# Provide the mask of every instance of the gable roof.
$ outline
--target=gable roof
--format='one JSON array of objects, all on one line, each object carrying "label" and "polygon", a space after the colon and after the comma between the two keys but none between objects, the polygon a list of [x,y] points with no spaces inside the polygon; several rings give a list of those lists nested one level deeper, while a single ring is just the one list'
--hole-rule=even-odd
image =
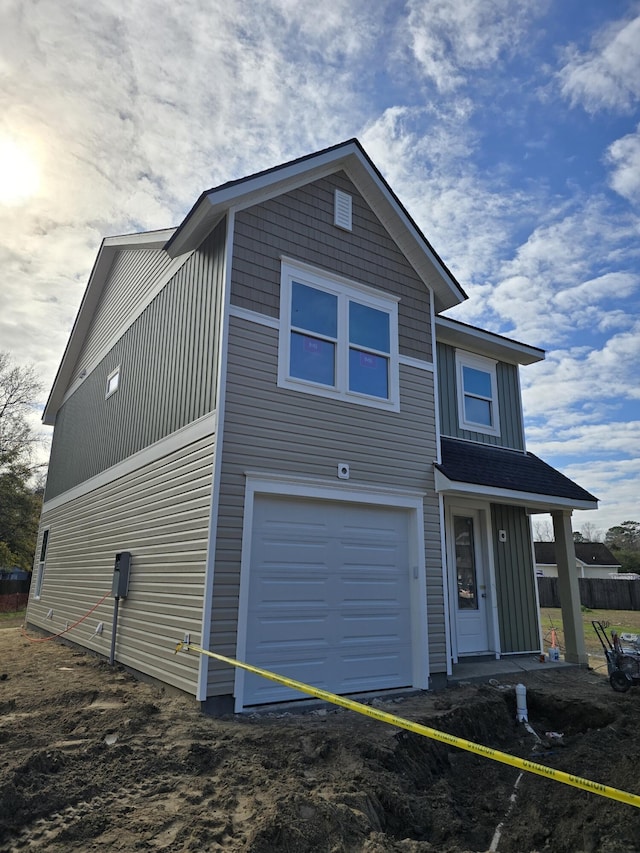
[{"label": "gable roof", "polygon": [[354,138],[317,152],[227,183],[203,192],[164,248],[170,255],[176,256],[196,248],[230,208],[245,208],[341,170],[345,172],[373,210],[426,285],[433,289],[435,309],[438,313],[467,299],[466,293],[421,231],[357,139]]},{"label": "gable roof", "polygon": [[[617,568],[621,565],[606,546],[602,543],[598,542],[574,543],[576,559],[586,565],[593,565],[611,567]],[[555,546],[555,542],[535,542],[534,545],[536,563],[542,565],[556,565]]]},{"label": "gable roof", "polygon": [[561,473],[531,453],[512,450],[448,438],[441,438],[441,462],[436,464],[436,490],[464,494],[476,494],[480,491],[488,496],[539,509],[566,508],[597,509],[597,498]]},{"label": "gable roof", "polygon": [[57,411],[61,404],[95,312],[108,279],[113,263],[119,252],[123,250],[162,250],[174,232],[174,228],[148,232],[104,238],[101,244],[93,267],[61,361],[42,415],[43,422],[48,425],[54,425]]}]

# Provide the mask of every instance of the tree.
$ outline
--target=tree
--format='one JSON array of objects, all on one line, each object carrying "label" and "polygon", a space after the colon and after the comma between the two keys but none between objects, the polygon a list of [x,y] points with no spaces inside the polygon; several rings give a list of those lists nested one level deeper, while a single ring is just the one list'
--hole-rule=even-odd
[{"label": "tree", "polygon": [[604,539],[605,544],[612,552],[621,565],[623,572],[640,572],[640,522],[628,520],[608,529]]},{"label": "tree", "polygon": [[27,467],[15,465],[0,473],[0,566],[17,566],[28,571],[32,569],[39,519],[42,503],[42,494],[28,486],[30,471]]},{"label": "tree", "polygon": [[33,452],[39,440],[28,421],[27,414],[34,406],[34,402],[43,387],[36,377],[34,368],[30,366],[22,367],[14,364],[8,353],[0,351],[0,471],[16,464],[31,464]]},{"label": "tree", "polygon": [[33,368],[20,366],[13,363],[8,353],[0,351],[0,566],[17,566],[28,570],[32,568],[39,516],[42,500],[41,490],[28,485],[41,466],[33,465],[33,453],[40,439],[31,426],[27,417],[41,388]]},{"label": "tree", "polygon": [[554,541],[554,537],[553,526],[549,520],[535,521],[533,525],[534,531],[534,540],[540,542],[549,542]]},{"label": "tree", "polygon": [[584,522],[581,528],[582,542],[600,542],[602,539],[601,533],[592,522]]},{"label": "tree", "polygon": [[628,520],[623,522],[619,525],[609,528],[605,536],[605,544],[613,551],[636,551],[640,550],[640,523],[635,521]]}]

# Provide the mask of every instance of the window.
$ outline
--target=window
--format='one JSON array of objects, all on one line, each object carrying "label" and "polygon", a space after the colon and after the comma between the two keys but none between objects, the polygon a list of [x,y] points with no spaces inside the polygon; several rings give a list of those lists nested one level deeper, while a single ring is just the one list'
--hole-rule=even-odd
[{"label": "window", "polygon": [[117,391],[119,387],[120,375],[120,365],[115,370],[111,372],[107,378],[106,391],[106,399],[112,395]]},{"label": "window", "polygon": [[38,566],[38,571],[34,595],[34,599],[40,599],[43,582],[50,529],[47,528],[43,530]]},{"label": "window", "polygon": [[496,362],[489,359],[458,351],[456,357],[459,417],[461,429],[493,435],[500,435],[496,372]]},{"label": "window", "polygon": [[279,385],[309,393],[345,399],[362,404],[398,410],[397,319],[397,301],[370,288],[313,270],[303,265],[283,263],[281,298],[279,367]]}]

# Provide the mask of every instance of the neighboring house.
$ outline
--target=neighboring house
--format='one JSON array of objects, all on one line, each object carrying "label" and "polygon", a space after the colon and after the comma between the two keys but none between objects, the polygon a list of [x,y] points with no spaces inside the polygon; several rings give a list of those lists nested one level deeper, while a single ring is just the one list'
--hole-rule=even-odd
[{"label": "neighboring house", "polygon": [[[562,565],[574,564],[570,511],[597,507],[594,497],[525,450],[518,367],[543,359],[543,351],[441,316],[467,297],[358,143],[351,141],[205,192],[177,229],[106,239],[102,244],[43,417],[55,428],[27,622],[52,633],[80,618],[110,590],[115,554],[131,553],[129,595],[121,602],[114,648],[117,662],[188,692],[211,708],[243,707],[300,697],[290,690],[192,653],[173,654],[184,635],[210,649],[343,694],[443,684],[460,656],[538,653],[541,643],[529,514],[551,511]],[[109,595],[69,638],[104,655],[109,653],[114,602]],[[563,605],[568,659],[585,663],[576,582],[567,570]]]},{"label": "neighboring house", "polygon": [[[621,565],[603,543],[595,542],[575,543],[575,549],[577,576],[581,578],[601,578],[608,579],[619,572]],[[535,542],[536,574],[541,577],[558,577],[558,568],[556,563],[554,542]]]}]

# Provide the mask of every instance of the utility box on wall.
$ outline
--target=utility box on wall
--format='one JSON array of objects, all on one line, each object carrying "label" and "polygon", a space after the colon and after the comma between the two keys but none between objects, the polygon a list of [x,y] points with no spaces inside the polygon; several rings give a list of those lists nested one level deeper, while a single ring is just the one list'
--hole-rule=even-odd
[{"label": "utility box on wall", "polygon": [[112,592],[113,598],[127,598],[130,572],[130,560],[131,556],[130,552],[122,552],[116,554],[115,559],[113,579]]}]

